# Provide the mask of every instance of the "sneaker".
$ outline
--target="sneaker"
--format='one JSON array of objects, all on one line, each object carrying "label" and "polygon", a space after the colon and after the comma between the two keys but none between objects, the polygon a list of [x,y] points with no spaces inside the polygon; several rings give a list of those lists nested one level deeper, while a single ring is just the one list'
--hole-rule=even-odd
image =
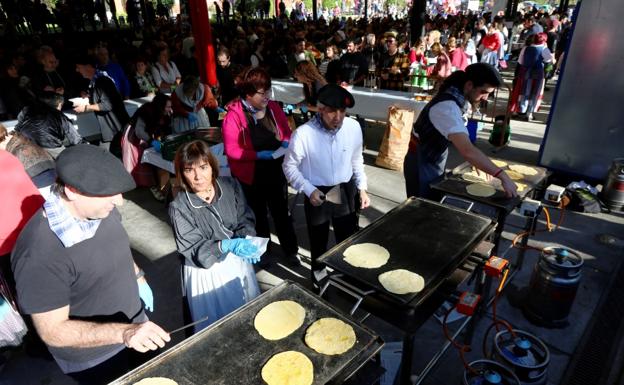
[{"label": "sneaker", "polygon": [[164,202],[166,201],[166,197],[163,193],[158,187],[154,186],[150,187],[150,189],[151,194],[154,198],[155,199],[160,202]]}]

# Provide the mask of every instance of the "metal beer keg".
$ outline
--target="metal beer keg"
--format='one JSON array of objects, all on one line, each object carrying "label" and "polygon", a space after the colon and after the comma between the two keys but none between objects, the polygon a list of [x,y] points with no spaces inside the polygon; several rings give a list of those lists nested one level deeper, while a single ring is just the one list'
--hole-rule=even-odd
[{"label": "metal beer keg", "polygon": [[495,361],[482,359],[470,363],[469,366],[477,372],[475,373],[467,369],[464,373],[462,381],[462,385],[521,385],[521,384],[518,378],[510,369]]},{"label": "metal beer keg", "polygon": [[617,158],[613,160],[602,193],[602,198],[609,209],[616,211],[624,209],[624,158]]},{"label": "metal beer keg", "polygon": [[543,249],[540,258],[534,267],[526,300],[523,307],[524,314],[531,321],[551,327],[561,327],[567,325],[567,319],[574,301],[581,277],[581,269],[584,261],[579,254],[564,248],[556,247],[548,247]]},{"label": "metal beer keg", "polygon": [[537,337],[529,333],[519,330],[514,329],[515,336],[508,330],[503,330],[495,335],[494,340],[493,358],[509,367],[518,378],[522,385],[542,385],[547,383],[547,369],[550,359],[550,354],[548,349],[544,343]]}]

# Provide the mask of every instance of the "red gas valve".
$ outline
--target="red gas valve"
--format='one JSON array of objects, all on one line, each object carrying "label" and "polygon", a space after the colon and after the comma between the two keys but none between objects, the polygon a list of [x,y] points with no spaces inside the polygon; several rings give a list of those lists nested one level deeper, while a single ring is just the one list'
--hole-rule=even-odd
[{"label": "red gas valve", "polygon": [[456,308],[459,313],[470,316],[473,314],[482,296],[472,293],[468,292],[464,292],[460,297]]},{"label": "red gas valve", "polygon": [[500,277],[509,264],[508,260],[495,256],[491,256],[485,265],[484,270],[486,275],[494,277]]}]

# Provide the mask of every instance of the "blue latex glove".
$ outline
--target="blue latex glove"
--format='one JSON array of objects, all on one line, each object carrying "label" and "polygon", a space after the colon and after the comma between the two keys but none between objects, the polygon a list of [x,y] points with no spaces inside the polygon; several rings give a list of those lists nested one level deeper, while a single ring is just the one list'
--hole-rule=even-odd
[{"label": "blue latex glove", "polygon": [[161,147],[162,145],[160,141],[154,139],[153,141],[152,139],[151,145],[154,149],[156,151],[159,153],[161,152]]},{"label": "blue latex glove", "polygon": [[138,284],[139,291],[139,295],[142,301],[144,302],[145,308],[151,312],[153,312],[154,306],[154,302],[153,293],[150,287],[147,282],[148,281],[144,281]]},{"label": "blue latex glove", "polygon": [[231,252],[241,258],[247,262],[252,263],[258,262],[261,258],[253,258],[253,255],[257,252],[257,248],[250,240],[242,238],[235,238],[233,239],[227,239],[221,240],[221,248],[223,252]]},{"label": "blue latex glove", "polygon": [[190,124],[194,125],[194,124],[198,123],[198,119],[199,121],[197,114],[193,112],[189,112],[187,118],[188,119]]},{"label": "blue latex glove", "polygon": [[0,297],[0,321],[9,313],[11,309],[11,305],[1,296]]},{"label": "blue latex glove", "polygon": [[272,156],[274,152],[275,151],[266,150],[265,151],[261,151],[257,152],[257,158],[263,160],[268,160],[273,159]]},{"label": "blue latex glove", "polygon": [[305,114],[306,113],[308,112],[308,109],[306,105],[302,105],[300,108],[300,111]]},{"label": "blue latex glove", "polygon": [[289,141],[285,141],[287,140],[281,142],[281,147],[286,148],[288,148],[289,144]]},{"label": "blue latex glove", "polygon": [[216,109],[217,112],[219,113],[226,112],[226,110],[220,106],[219,105]]}]

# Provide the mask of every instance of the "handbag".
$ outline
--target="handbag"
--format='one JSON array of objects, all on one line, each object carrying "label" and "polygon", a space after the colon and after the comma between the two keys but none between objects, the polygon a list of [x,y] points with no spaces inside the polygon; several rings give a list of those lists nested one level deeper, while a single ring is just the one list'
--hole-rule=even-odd
[{"label": "handbag", "polygon": [[503,69],[507,69],[508,67],[508,65],[505,59],[500,59],[499,62],[499,67]]}]

